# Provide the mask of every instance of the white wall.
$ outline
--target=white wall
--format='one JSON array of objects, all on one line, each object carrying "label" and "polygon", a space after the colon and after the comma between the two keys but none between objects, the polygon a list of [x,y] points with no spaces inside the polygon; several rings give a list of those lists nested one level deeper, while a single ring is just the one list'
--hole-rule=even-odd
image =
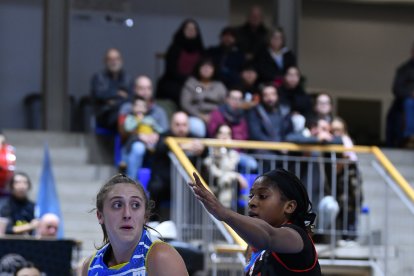
[{"label": "white wall", "polygon": [[33,0],[31,1],[2,1],[0,4],[0,129],[11,128],[22,128],[24,124],[23,101],[24,96],[31,92],[40,91],[41,87],[42,67],[42,0]]},{"label": "white wall", "polygon": [[[103,67],[102,60],[105,50],[110,47],[117,47],[123,52],[125,60],[125,67],[131,75],[135,75],[145,73],[155,78],[155,53],[165,51],[171,41],[172,36],[182,20],[188,17],[192,17],[199,21],[203,35],[204,41],[207,46],[217,43],[220,30],[228,23],[229,9],[229,0],[183,0],[167,1],[156,0],[152,1],[136,1],[128,13],[109,13],[114,16],[121,17],[132,17],[135,21],[135,27],[130,29],[124,27],[118,24],[108,24],[103,18],[108,12],[93,12],[85,10],[72,10],[70,18],[69,63],[69,92],[78,98],[89,93],[89,84],[91,75]],[[42,0],[0,0],[0,128],[24,128],[23,97],[29,93],[41,90],[42,66]]]},{"label": "white wall", "polygon": [[[107,48],[112,47],[119,48],[123,54],[125,63],[125,67],[128,72],[133,75],[142,74],[147,74],[155,81],[159,74],[162,73],[163,61],[158,59],[158,64],[159,68],[157,73],[155,54],[165,52],[172,39],[174,33],[182,22],[189,15],[176,16],[178,15],[140,14],[129,16],[134,20],[135,24],[133,28],[127,28],[119,24],[109,23],[104,20],[104,13],[92,13],[89,20],[82,20],[77,16],[81,12],[73,13],[71,24],[70,51],[70,69],[69,92],[77,96],[89,94],[89,83],[91,75],[95,72],[103,69],[103,56]],[[194,17],[199,23],[202,33],[204,44],[208,46],[218,43],[218,35],[220,31],[227,23],[227,15],[220,18]],[[124,15],[117,15],[121,17]]]},{"label": "white wall", "polygon": [[301,69],[307,77],[309,87],[322,89],[332,93],[334,97],[376,99],[381,101],[383,105],[381,120],[383,134],[385,129],[385,115],[393,98],[391,87],[396,67],[409,58],[410,48],[414,39],[414,5],[373,5],[338,3],[329,3],[329,1],[312,1],[304,0],[300,28],[299,52]]}]

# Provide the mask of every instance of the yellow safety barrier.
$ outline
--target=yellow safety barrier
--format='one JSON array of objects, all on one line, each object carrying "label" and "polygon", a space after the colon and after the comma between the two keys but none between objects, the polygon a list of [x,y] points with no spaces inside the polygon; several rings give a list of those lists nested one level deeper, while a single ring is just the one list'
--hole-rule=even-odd
[{"label": "yellow safety barrier", "polygon": [[[377,160],[394,180],[400,188],[413,203],[414,201],[414,190],[411,186],[379,148],[375,146],[356,146],[349,148],[337,145],[301,145],[289,143],[280,143],[256,141],[244,141],[236,140],[226,141],[215,139],[199,139],[200,142],[209,147],[222,147],[244,149],[262,149],[267,150],[290,151],[310,152],[314,151],[321,152],[345,152],[350,151],[358,153],[370,153],[374,155]],[[195,168],[183,151],[180,146],[180,144],[188,143],[194,140],[194,138],[182,138],[168,137],[166,139],[166,143],[182,165],[189,177],[193,179],[192,172],[197,172]],[[237,245],[224,245],[216,246],[215,250],[222,253],[237,252],[242,252],[246,250],[247,244],[231,227],[224,223],[225,226]],[[201,181],[206,188],[211,191],[204,179],[200,176]]]}]

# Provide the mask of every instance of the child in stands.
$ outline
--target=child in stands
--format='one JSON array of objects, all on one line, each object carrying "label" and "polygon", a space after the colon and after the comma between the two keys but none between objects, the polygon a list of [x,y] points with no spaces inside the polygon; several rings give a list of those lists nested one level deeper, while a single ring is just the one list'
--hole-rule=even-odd
[{"label": "child in stands", "polygon": [[[235,209],[233,202],[235,202],[237,198],[238,185],[242,188],[247,188],[247,182],[241,174],[237,172],[237,167],[240,160],[240,155],[238,151],[224,147],[217,147],[212,149],[210,155],[204,159],[204,164],[213,180],[214,185],[211,187],[217,196],[220,202],[226,207]],[[232,138],[232,129],[227,125],[223,124],[218,127],[216,137],[224,142],[231,142]]]},{"label": "child in stands", "polygon": [[[125,120],[123,125],[126,132],[132,133],[139,137],[140,134],[156,134],[156,136],[164,130],[162,128],[153,117],[147,115],[148,109],[147,103],[144,98],[139,96],[135,96],[133,103],[132,113],[126,116]],[[156,143],[147,145],[149,148],[153,148]]]}]

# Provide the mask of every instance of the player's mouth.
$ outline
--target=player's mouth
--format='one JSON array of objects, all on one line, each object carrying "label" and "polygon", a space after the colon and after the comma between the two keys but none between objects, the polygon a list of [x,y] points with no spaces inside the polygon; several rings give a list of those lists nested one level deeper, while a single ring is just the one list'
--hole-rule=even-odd
[{"label": "player's mouth", "polygon": [[119,228],[122,230],[128,230],[126,231],[134,229],[132,225],[123,225]]},{"label": "player's mouth", "polygon": [[256,218],[259,218],[259,215],[257,213],[250,211],[248,212],[248,216]]}]

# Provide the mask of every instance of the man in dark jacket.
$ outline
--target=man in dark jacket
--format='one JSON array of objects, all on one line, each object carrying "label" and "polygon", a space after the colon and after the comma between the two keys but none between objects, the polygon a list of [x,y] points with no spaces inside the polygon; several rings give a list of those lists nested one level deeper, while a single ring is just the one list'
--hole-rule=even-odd
[{"label": "man in dark jacket", "polygon": [[222,31],[220,35],[220,44],[214,47],[210,47],[207,51],[207,55],[212,58],[216,68],[219,79],[229,88],[240,83],[240,73],[245,60],[243,52],[239,50],[236,44],[236,39],[235,32],[234,28],[229,27],[225,27]]},{"label": "man in dark jacket", "polygon": [[292,124],[290,118],[286,116],[280,107],[279,104],[277,89],[271,84],[266,84],[261,88],[260,95],[260,103],[248,113],[247,118],[249,129],[249,134],[250,140],[280,142],[285,140],[286,135],[292,131]]},{"label": "man in dark jacket", "polygon": [[[148,187],[149,192],[152,200],[154,200],[156,204],[153,212],[159,217],[154,218],[161,221],[169,219],[171,190],[171,178],[170,174],[171,170],[171,162],[168,154],[170,150],[165,141],[166,137],[172,136],[173,137],[192,137],[189,132],[189,119],[187,114],[183,112],[175,112],[171,119],[170,130],[161,135],[156,147],[155,154],[154,152],[153,166],[151,169],[151,178]],[[203,144],[195,139],[190,143],[181,145],[181,147],[187,155],[192,161],[198,156],[200,156],[205,153],[205,148]]]},{"label": "man in dark jacket", "polygon": [[414,42],[411,51],[411,58],[400,66],[397,70],[394,81],[393,86],[393,92],[397,102],[401,103],[404,113],[405,125],[403,137],[405,138],[406,146],[414,148]]},{"label": "man in dark jacket", "polygon": [[246,60],[253,60],[258,51],[262,48],[266,46],[268,31],[266,27],[263,22],[263,17],[262,8],[257,5],[251,7],[246,23],[241,26],[237,28],[237,44],[241,51],[245,53]]},{"label": "man in dark jacket", "polygon": [[132,83],[130,76],[123,70],[123,60],[120,51],[114,48],[112,48],[107,50],[105,57],[105,69],[101,72],[94,74],[91,83],[91,94],[94,104],[97,124],[102,127],[116,130],[118,111],[121,105],[130,98]]}]

